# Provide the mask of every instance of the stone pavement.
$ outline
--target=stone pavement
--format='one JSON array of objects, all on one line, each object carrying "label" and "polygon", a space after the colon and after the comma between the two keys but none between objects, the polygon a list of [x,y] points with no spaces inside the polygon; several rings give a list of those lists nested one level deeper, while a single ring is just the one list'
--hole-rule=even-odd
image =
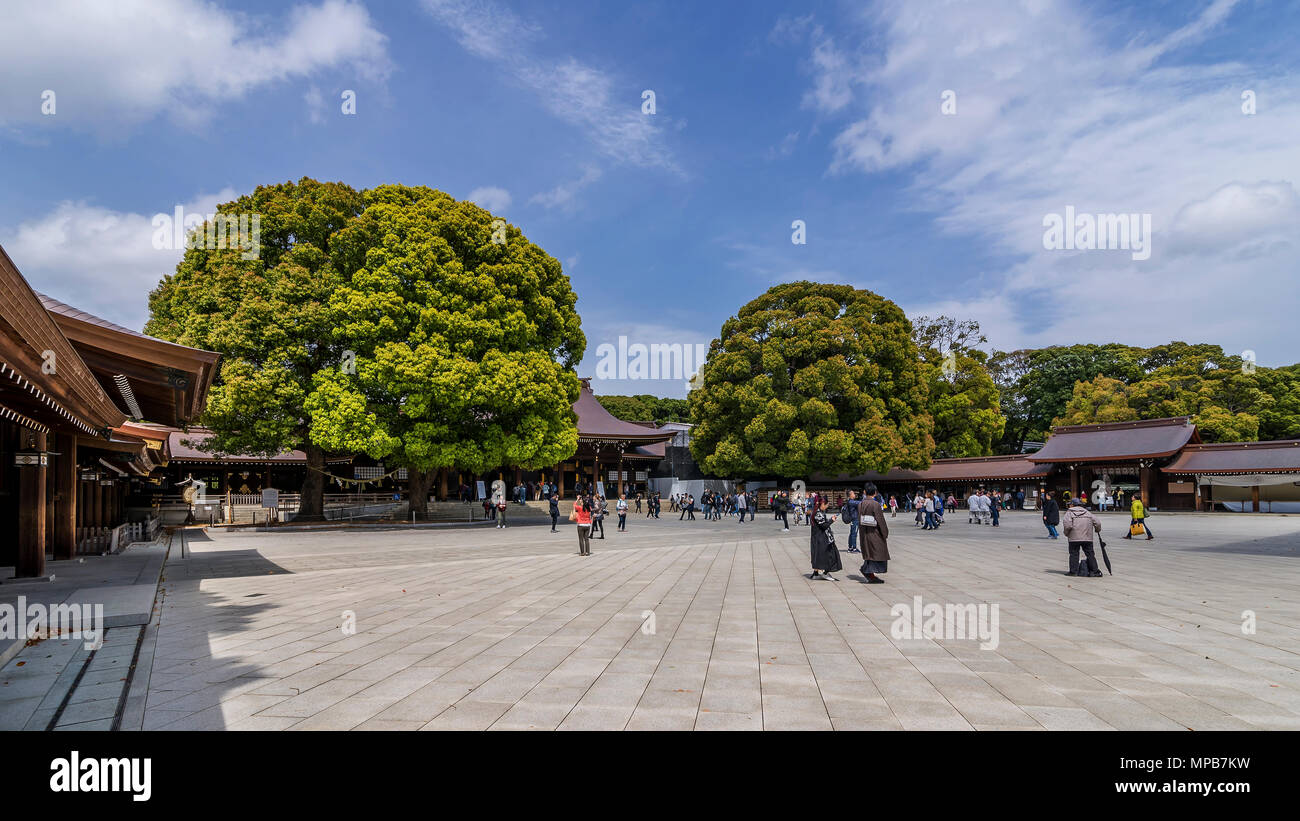
[{"label": "stone pavement", "polygon": [[[1044,729],[1300,729],[1300,516],[1155,514],[1156,541],[1125,541],[1126,514],[1103,515],[1116,576],[1066,578],[1065,541],[1048,541],[1035,513],[1005,513],[1000,529],[970,524],[958,513],[938,532],[917,532],[903,514],[890,520],[892,561],[883,586],[858,582],[857,557],[846,553],[838,582],[809,580],[807,529],[785,533],[766,515],[749,522],[630,518],[629,532],[593,542],[594,556],[578,557],[573,526],[423,531],[199,534],[186,559],[173,549],[165,569],[158,617],[147,628],[132,694],[143,729]],[[894,638],[894,605],[911,605],[917,595],[927,604],[998,605],[997,647],[983,650],[978,638]],[[1245,610],[1255,613],[1254,633],[1242,632]]]},{"label": "stone pavement", "polygon": [[[111,729],[123,709],[136,649],[151,615],[167,548],[165,544],[136,543],[117,555],[89,556],[67,561],[47,562],[47,572],[54,579],[9,581],[0,585],[0,619],[13,618],[16,623],[0,633],[0,730],[80,729],[85,730]],[[96,607],[102,608],[103,625],[75,624],[77,630],[103,630],[99,647],[90,646],[90,637],[49,636],[26,645],[25,639],[5,636],[18,633],[18,608],[31,614],[36,607],[48,613],[57,607],[74,607],[92,617]]]}]

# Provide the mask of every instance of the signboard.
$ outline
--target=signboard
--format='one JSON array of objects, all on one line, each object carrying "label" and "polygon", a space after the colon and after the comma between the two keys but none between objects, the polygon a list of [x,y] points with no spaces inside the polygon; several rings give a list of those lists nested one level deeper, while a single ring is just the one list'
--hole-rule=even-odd
[{"label": "signboard", "polygon": [[477,496],[477,500],[481,500],[487,497],[484,480],[477,480],[476,484]]},{"label": "signboard", "polygon": [[264,488],[261,493],[261,507],[266,508],[277,508],[279,503],[278,489],[272,488]]},{"label": "signboard", "polygon": [[597,495],[601,496],[605,496],[605,492],[603,482],[598,480],[596,484],[597,489],[596,491]]}]

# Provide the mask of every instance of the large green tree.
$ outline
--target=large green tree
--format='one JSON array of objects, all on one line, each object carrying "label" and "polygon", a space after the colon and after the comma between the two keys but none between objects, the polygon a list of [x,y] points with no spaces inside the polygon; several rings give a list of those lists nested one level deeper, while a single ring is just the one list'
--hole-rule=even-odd
[{"label": "large green tree", "polygon": [[990,370],[1000,391],[1003,414],[1007,421],[1000,448],[1005,453],[1018,453],[1025,441],[1044,441],[1055,419],[1062,416],[1074,394],[1074,387],[1077,382],[1104,376],[1130,383],[1140,378],[1144,372],[1142,361],[1145,350],[1111,342],[1105,345],[1085,344],[1022,350],[995,354],[990,361]]},{"label": "large green tree", "polygon": [[313,440],[334,450],[364,452],[408,469],[412,509],[423,513],[429,487],[439,467],[480,473],[505,464],[533,469],[556,464],[572,455],[577,446],[576,420],[571,408],[580,391],[573,369],[585,350],[574,292],[558,261],[484,209],[428,188],[387,185],[365,192],[366,210],[336,238],[344,278],[328,303],[335,322],[332,341],[355,352],[354,368],[332,368],[317,374],[305,404],[314,419]]},{"label": "large green tree", "polygon": [[318,373],[336,366],[345,346],[336,341],[330,301],[333,290],[343,283],[333,238],[363,210],[362,195],[347,185],[304,180],[257,188],[252,194],[218,206],[217,213],[224,216],[259,215],[261,247],[255,260],[238,247],[215,249],[198,246],[187,249],[174,274],[166,276],[149,297],[151,317],[144,331],[156,337],[223,353],[222,365],[201,421],[215,432],[208,445],[218,453],[273,455],[296,447],[306,451],[308,467],[299,515],[317,517],[323,512],[324,450],[312,436],[314,417],[304,408]]},{"label": "large green tree", "polygon": [[409,470],[413,502],[422,507],[432,473],[441,467],[480,471],[508,463],[529,467],[558,462],[576,449],[576,429],[571,407],[579,392],[572,369],[586,345],[574,307],[576,298],[558,262],[482,209],[430,189],[384,186],[367,192],[304,178],[297,183],[258,187],[251,195],[217,207],[220,215],[260,215],[260,258],[246,260],[241,250],[188,249],[176,271],[151,294],[149,334],[223,353],[223,363],[202,421],[216,432],[211,444],[218,453],[273,454],[300,447],[309,459],[300,515],[319,516],[323,510],[325,452],[363,452]]},{"label": "large green tree", "polygon": [[628,395],[603,395],[596,397],[602,406],[617,418],[628,421],[654,421],[661,424],[667,422],[690,422],[690,414],[688,402],[684,399],[658,397],[649,394]]},{"label": "large green tree", "polygon": [[1190,416],[1206,441],[1252,441],[1262,438],[1279,438],[1297,430],[1296,422],[1300,421],[1300,399],[1289,369],[1268,369],[1243,362],[1240,356],[1225,354],[1219,346],[1175,342],[1145,350],[1141,360],[1147,371],[1127,384],[1103,377],[1078,382],[1065,414],[1056,421],[1061,425],[1122,420]]},{"label": "large green tree", "polygon": [[989,355],[977,346],[987,342],[976,321],[961,321],[945,316],[934,318],[922,316],[913,320],[913,336],[925,365],[928,388],[928,410],[934,421],[935,455],[939,457],[971,457],[991,455],[994,443],[1002,436],[1005,423],[999,400],[999,391],[988,369]]},{"label": "large green tree", "polygon": [[934,447],[933,422],[927,411],[926,377],[907,317],[896,304],[867,290],[804,281],[775,286],[745,306],[722,326],[720,338],[713,341],[697,387],[688,396],[693,423],[691,452],[707,474],[730,477],[779,476],[791,477],[927,467]]}]

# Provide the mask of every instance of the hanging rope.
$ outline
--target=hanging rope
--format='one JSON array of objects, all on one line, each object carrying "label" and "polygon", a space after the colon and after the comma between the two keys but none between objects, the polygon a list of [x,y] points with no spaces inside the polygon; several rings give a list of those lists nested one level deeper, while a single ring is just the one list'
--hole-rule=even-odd
[{"label": "hanging rope", "polygon": [[356,485],[367,485],[373,483],[377,483],[394,476],[404,468],[396,468],[381,476],[365,479],[358,479],[338,476],[321,469],[308,465],[308,469],[322,474],[326,477],[335,481],[341,486],[345,483]]}]

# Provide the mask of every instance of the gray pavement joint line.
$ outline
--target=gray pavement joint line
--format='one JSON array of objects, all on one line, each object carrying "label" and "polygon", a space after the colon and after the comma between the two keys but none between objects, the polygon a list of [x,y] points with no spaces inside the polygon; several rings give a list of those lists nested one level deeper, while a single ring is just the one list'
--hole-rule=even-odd
[{"label": "gray pavement joint line", "polygon": [[[956,704],[955,705],[947,695],[943,693],[942,689],[938,687],[934,680],[930,679],[928,675],[922,670],[916,666],[915,662],[912,661],[912,657],[906,654],[902,653],[902,649],[893,641],[892,636],[889,637],[890,642],[908,662],[917,673],[918,673],[929,682],[932,687],[934,687],[935,691],[942,695],[944,699],[954,710],[959,715],[965,720],[965,715]],[[931,644],[943,650],[948,656],[950,658],[961,663],[965,666],[965,664],[963,660],[953,654],[951,650],[948,647],[941,643],[936,641],[931,641]],[[1064,660],[1058,658],[1052,654],[1048,651],[1044,651],[1053,658],[1069,666],[1081,675],[1088,675],[1082,671],[1078,670],[1070,664]],[[1061,692],[1054,687],[1050,688],[1054,690],[1064,698],[1065,698],[1075,705],[1081,707],[1078,702],[1066,694]],[[1022,668],[1012,659],[1008,659],[1010,662],[1023,672],[1030,675],[1034,675],[1031,672]],[[1027,715],[1046,729],[1045,725],[1035,717],[1027,713],[1025,714]],[[870,671],[863,665],[864,670],[870,679]],[[862,611],[864,616],[870,621],[870,617],[866,615],[865,611]],[[876,597],[875,600],[880,603],[885,603],[880,601],[879,597]],[[981,680],[985,680],[982,674],[976,674],[980,676]],[[1013,633],[1012,635],[1018,638],[1018,636]],[[1014,702],[1009,699],[1007,700],[1014,704]],[[861,611],[861,607],[859,605],[858,609]],[[874,679],[872,679],[874,686],[875,682]],[[1001,694],[1005,697],[1005,693]],[[1025,712],[1023,708],[1021,712]],[[995,691],[998,688],[994,687]],[[1000,694],[1001,692],[999,689],[998,691]],[[851,597],[849,601],[852,601]],[[1100,681],[1098,684],[1102,684]],[[1020,705],[1014,705],[1018,707]],[[897,718],[896,714],[894,718]],[[847,594],[845,594],[847,598]],[[892,713],[892,706],[891,711]]]},{"label": "gray pavement joint line", "polygon": [[[563,601],[558,603],[544,611],[534,622],[541,618],[547,614],[563,607],[576,598],[580,597],[587,591],[597,586],[601,583],[616,576],[622,568],[621,568],[616,564],[606,568],[607,572],[600,576],[595,577],[588,585],[580,590],[575,592]],[[571,623],[575,620],[583,617],[586,613],[585,611],[574,616],[551,632],[551,636],[564,629],[564,627]],[[434,721],[441,715],[453,707],[462,700],[464,700],[465,696],[464,696],[446,707],[436,715],[431,718],[430,721]],[[494,646],[509,638],[524,629],[526,627],[521,627],[504,637],[503,637],[489,646]],[[578,650],[581,645],[574,647],[565,657],[565,661],[574,652]],[[615,590],[602,597],[600,601],[604,601],[614,594]],[[597,627],[590,632],[593,634],[601,628]],[[461,641],[469,640],[473,636],[467,636]],[[538,685],[534,685],[534,688],[530,688],[527,692],[531,692]],[[474,691],[472,690],[465,694],[468,696]],[[669,562],[671,562],[671,557],[669,557]],[[525,583],[521,583],[520,588]],[[606,624],[610,619],[606,619]],[[541,644],[540,640],[537,644]],[[604,623],[600,626],[603,627]],[[491,677],[487,680],[490,681]],[[561,568],[562,571],[565,568]],[[592,608],[588,608],[589,611]],[[545,642],[545,639],[541,640]],[[486,681],[482,683],[486,684]],[[473,689],[477,689],[477,685],[476,687]],[[612,620],[613,616],[610,617]],[[563,661],[560,662],[562,665]]]},{"label": "gray pavement joint line", "polygon": [[110,731],[120,731],[124,711],[134,678],[147,626],[139,628],[130,665],[127,671],[127,676],[116,706]]},{"label": "gray pavement joint line", "polygon": [[[645,689],[642,693],[633,709],[633,717],[639,708],[641,702],[644,698],[645,692],[649,690],[649,685],[659,673],[663,665],[663,661],[674,639],[684,623],[689,612],[691,604],[687,603],[686,607],[683,609],[682,616],[677,622],[665,645],[665,653],[657,660],[655,669],[652,673]],[[705,570],[703,573],[698,574],[698,581],[694,590],[691,594],[691,602],[693,602],[703,584],[709,570]],[[679,576],[679,579],[688,573],[705,555],[699,552],[695,557],[686,567]],[[712,557],[710,564],[716,562],[718,556],[723,551],[719,550]],[[703,686],[701,686],[700,697],[702,701],[703,691]],[[698,717],[699,701],[697,701],[696,711]],[[707,680],[707,671],[705,680]]]},{"label": "gray pavement joint line", "polygon": [[[45,729],[47,732],[55,729],[95,656],[98,650],[90,650],[84,660],[81,667],[67,692],[56,709]],[[105,630],[102,638],[106,638],[109,631]]]},{"label": "gray pavement joint line", "polygon": [[[635,599],[636,596],[643,592],[655,582],[664,571],[665,570],[661,569],[648,579],[645,584],[642,585],[640,589],[635,592],[629,597],[628,601]],[[563,724],[563,722],[577,705],[581,702],[582,698],[585,697],[586,693],[590,691],[592,685],[594,687],[595,682],[609,665],[608,662],[603,669],[602,667],[602,672],[596,676],[591,685],[586,688],[583,693],[574,704],[574,706],[570,708],[570,710],[566,712],[564,718],[561,719],[559,723]],[[621,611],[627,605],[625,604],[621,607],[617,608],[616,612],[612,613],[608,618],[592,631],[593,635],[600,630],[610,623],[613,619],[619,615],[617,611]],[[565,657],[560,663],[556,665],[557,667],[570,657],[575,651],[576,653],[580,646],[575,646]],[[614,595],[616,591],[612,591],[605,595],[597,604],[606,601],[609,597]],[[669,555],[667,561],[664,563],[670,568],[676,557]],[[518,700],[522,701],[528,695],[526,694],[531,692],[538,686],[540,686],[540,681],[539,684],[535,685],[525,692],[525,695]],[[565,625],[566,625],[574,620],[570,618],[570,621],[562,625],[552,632],[552,636],[556,632],[563,629]],[[638,625],[634,630],[632,636],[635,636],[636,631],[640,629],[639,623]],[[628,642],[632,639],[630,638],[624,642],[623,647],[626,647]],[[575,619],[580,617],[586,614],[580,614],[574,617]],[[611,573],[607,575],[611,577],[616,574]],[[615,658],[619,655],[615,652]],[[649,682],[647,680],[647,688]],[[642,694],[644,696],[644,689]],[[622,588],[616,588],[617,590]],[[552,608],[553,611],[556,608]],[[640,700],[638,697],[638,702]],[[612,664],[612,658],[611,661]],[[629,718],[630,721],[630,715]]]},{"label": "gray pavement joint line", "polygon": [[[634,600],[636,596],[644,592],[648,588],[655,583],[666,569],[665,570],[661,570],[644,585],[630,597],[629,601]],[[578,700],[570,710],[566,713],[565,718],[567,719],[568,715],[581,703],[583,697],[590,691],[591,687],[595,685],[595,682],[599,680],[599,674],[594,681],[584,691],[583,696],[580,696]],[[635,637],[640,628],[639,623],[633,630],[631,634],[621,647],[619,652],[622,652]],[[641,692],[638,697],[637,703],[639,704],[640,700],[644,697],[645,692],[648,688],[653,676],[647,679],[645,687],[643,687]],[[596,630],[598,631],[611,622],[618,613],[614,613]],[[629,713],[628,719],[620,729],[626,729],[626,724],[631,721],[632,716],[635,712],[635,705],[632,711],[633,712]],[[675,557],[672,561],[668,562],[668,567],[671,567],[675,561]],[[611,659],[611,664],[616,657],[617,659],[618,653],[614,653],[614,659]],[[680,554],[684,554],[684,550],[682,550]],[[682,576],[679,574],[678,579]],[[608,668],[609,664],[607,664],[606,669]],[[563,723],[564,719],[559,723]],[[604,671],[602,669],[602,676]],[[671,592],[671,587],[669,589]]]},{"label": "gray pavement joint line", "polygon": [[[126,679],[116,707],[110,731],[120,731],[126,708],[135,680],[136,669],[140,658],[141,650],[156,612],[159,626],[161,626],[162,606],[161,599],[166,597],[162,584],[175,534],[175,530],[168,535],[167,545],[162,556],[155,581],[155,593],[150,605],[149,620],[140,627]],[[144,700],[147,708],[148,685],[149,675],[144,676]],[[181,528],[182,552],[184,554],[184,530]]]},{"label": "gray pavement joint line", "polygon": [[[627,722],[625,722],[622,729],[626,729],[627,723],[630,722],[645,695],[648,690],[650,685],[663,663],[663,655],[661,655],[657,661],[655,669],[647,680],[645,686],[638,697],[636,705],[634,705]],[[675,587],[677,582],[692,568],[701,556],[703,554],[697,554],[695,559],[690,562],[677,576],[672,585],[669,585],[668,592],[664,594],[665,596],[672,592]],[[673,629],[672,636],[675,636],[680,629],[683,622],[685,621],[686,615],[689,611],[690,605],[688,604],[683,610],[681,619],[677,623],[676,627]],[[708,573],[700,575],[700,583],[696,586],[695,591],[692,595],[692,602],[696,594],[697,596],[699,589],[702,585],[704,580]],[[635,638],[635,630],[632,635],[624,643],[623,648],[626,648],[631,641]],[[671,643],[672,638],[670,637],[664,648],[664,655],[667,654],[668,647]],[[654,606],[658,607],[664,599],[661,597],[659,602]],[[723,551],[719,550],[717,554],[714,555],[713,560],[716,561],[717,555]],[[686,555],[685,551],[683,548],[680,555]],[[581,696],[577,702],[581,703]],[[701,698],[703,693],[701,688]],[[614,657],[617,658],[617,652]],[[590,686],[586,689],[590,690]],[[578,705],[575,702],[575,707]],[[584,690],[584,697],[586,693]],[[697,707],[697,714],[698,712],[698,705]]]},{"label": "gray pavement joint line", "polygon": [[[713,637],[711,642],[709,659],[706,663],[705,671],[705,687],[707,687],[708,669],[712,664],[713,653],[717,643],[717,638],[722,619],[722,613],[725,608],[725,592],[730,583],[731,574],[735,563],[736,550],[734,544],[731,551],[731,561],[727,569],[727,580],[723,587],[722,594],[719,598]],[[697,708],[696,719],[692,729],[698,728],[699,718],[699,708]],[[760,722],[762,720],[761,695],[760,696]],[[700,698],[703,699],[703,687]],[[761,687],[761,670],[760,672],[760,689]],[[719,555],[724,551],[720,550]]]},{"label": "gray pavement joint line", "polygon": [[[785,601],[787,610],[789,610],[791,615],[791,620],[794,624],[796,632],[799,635],[800,645],[805,657],[809,660],[809,669],[813,670],[807,647],[804,641],[803,631],[799,629],[799,621],[790,605],[786,591],[783,574],[777,573],[776,575],[782,591],[782,597]],[[815,671],[813,677],[817,687],[819,698],[823,705],[828,722],[833,729],[834,722],[830,715],[829,705],[826,704],[825,697],[821,688],[821,680],[816,676]],[[825,616],[830,623],[834,624],[826,610],[820,596],[815,593],[816,587],[811,587],[810,591],[821,607]],[[800,570],[799,577],[810,585],[815,584],[814,580],[806,579]],[[782,554],[786,557],[787,561],[791,560],[787,551],[781,550]],[[870,679],[870,674],[859,660],[859,664]],[[770,550],[765,541],[764,548],[770,557]],[[792,548],[796,550],[799,549],[796,543]],[[845,641],[851,648],[852,646],[851,641]],[[872,680],[873,688],[875,685],[874,679]],[[892,706],[891,708],[891,714],[893,714]],[[898,720],[896,714],[894,719]],[[836,630],[840,631],[837,625]],[[838,587],[838,582],[834,583]],[[775,562],[773,566],[775,570]]]}]

